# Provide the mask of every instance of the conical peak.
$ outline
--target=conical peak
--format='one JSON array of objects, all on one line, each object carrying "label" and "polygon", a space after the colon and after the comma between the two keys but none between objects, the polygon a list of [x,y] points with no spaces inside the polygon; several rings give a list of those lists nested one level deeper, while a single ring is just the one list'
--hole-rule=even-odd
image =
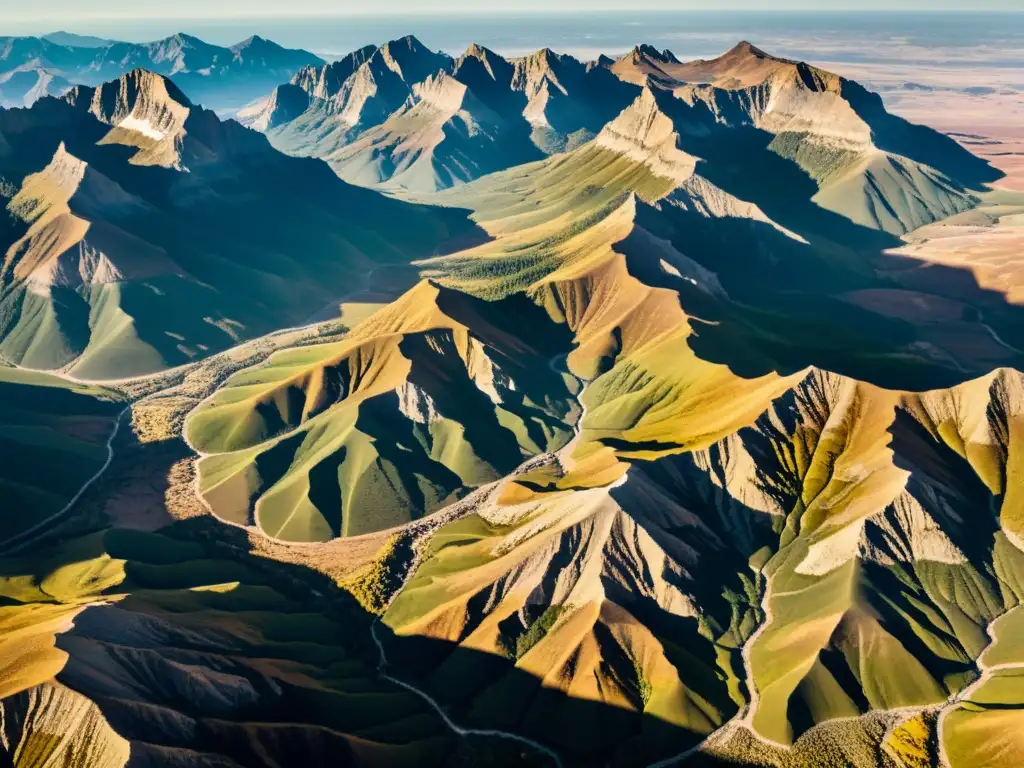
[{"label": "conical peak", "polygon": [[87,164],[67,150],[65,143],[61,141],[47,169],[52,180],[56,182],[58,186],[65,190],[69,196],[82,180]]},{"label": "conical peak", "polygon": [[460,58],[470,58],[485,59],[490,56],[496,55],[494,52],[487,48],[476,43],[471,43]]},{"label": "conical peak", "polygon": [[198,45],[205,45],[202,40],[186,33],[180,32],[159,40],[153,42],[154,45],[177,45],[183,47],[195,47]]},{"label": "conical peak", "polygon": [[553,51],[549,48],[545,47],[519,60],[529,70],[533,73],[542,73],[551,71],[559,65],[563,57]]},{"label": "conical peak", "polygon": [[489,48],[473,43],[466,50],[456,61],[454,68],[456,72],[465,67],[466,62],[473,60],[480,62],[493,77],[495,75],[494,66],[499,65],[503,67],[508,66],[508,61],[499,54]]},{"label": "conical peak", "polygon": [[258,35],[253,35],[245,40],[231,47],[231,51],[238,52],[248,50],[277,50],[281,48],[278,44]]},{"label": "conical peak", "polygon": [[473,42],[460,57],[456,61],[456,68],[471,58],[479,61],[489,68],[496,62],[507,63],[506,59],[491,49]]},{"label": "conical peak", "polygon": [[432,53],[413,35],[409,35],[387,42],[381,49],[396,55],[399,51],[407,51],[415,53]]},{"label": "conical peak", "polygon": [[268,41],[258,35],[253,35],[239,43],[234,46],[236,48],[244,48],[256,44],[264,43]]},{"label": "conical peak", "polygon": [[7,212],[29,224],[48,218],[54,213],[68,212],[67,203],[79,189],[87,170],[87,164],[70,153],[62,141],[48,164],[40,171],[27,178],[11,199],[7,207]]},{"label": "conical peak", "polygon": [[419,82],[443,68],[450,68],[452,59],[445,54],[434,52],[428,49],[414,36],[410,35],[387,43],[376,53],[387,67],[397,74],[408,84]]},{"label": "conical peak", "polygon": [[411,49],[416,49],[418,48],[426,50],[426,47],[414,35],[410,34],[398,39],[396,42],[409,47]]},{"label": "conical peak", "polygon": [[736,57],[752,57],[762,59],[770,59],[774,57],[747,41],[741,41],[726,53],[725,56]]}]

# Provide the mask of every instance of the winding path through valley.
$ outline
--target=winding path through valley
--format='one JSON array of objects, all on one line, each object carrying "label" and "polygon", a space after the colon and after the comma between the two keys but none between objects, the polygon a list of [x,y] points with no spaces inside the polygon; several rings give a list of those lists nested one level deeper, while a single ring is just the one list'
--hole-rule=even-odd
[{"label": "winding path through valley", "polygon": [[557,768],[563,768],[563,764],[557,753],[545,746],[528,738],[512,733],[498,730],[467,728],[459,725],[451,718],[440,704],[427,693],[411,684],[390,675],[386,671],[388,664],[386,652],[377,632],[382,620],[377,619],[371,626],[371,635],[379,653],[378,673],[380,677],[414,694],[426,702],[451,730],[459,736],[475,736],[497,738],[518,742],[531,748],[547,756]]},{"label": "winding path through valley", "polygon": [[103,464],[79,489],[62,509],[27,529],[0,543],[0,555],[14,554],[34,542],[42,531],[47,528],[70,512],[88,489],[104,474],[111,464],[115,454],[113,443],[117,436],[124,416],[131,412],[132,407],[130,403],[118,413],[114,420],[111,432],[106,442],[107,458]]}]

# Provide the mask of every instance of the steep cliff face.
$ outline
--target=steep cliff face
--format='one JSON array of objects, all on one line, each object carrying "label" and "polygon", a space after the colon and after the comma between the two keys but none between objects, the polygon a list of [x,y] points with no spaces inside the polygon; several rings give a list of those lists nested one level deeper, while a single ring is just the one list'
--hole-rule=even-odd
[{"label": "steep cliff face", "polygon": [[129,162],[138,165],[154,165],[180,168],[182,163],[181,151],[185,133],[185,124],[193,107],[185,95],[167,79],[146,70],[136,69],[116,80],[93,89],[79,87],[68,93],[66,100],[78,107],[86,106],[90,115],[112,128],[103,142],[138,148]]},{"label": "steep cliff face", "polygon": [[[548,49],[509,61],[482,46],[472,45],[455,61],[428,52],[415,38],[405,38],[378,49],[363,49],[321,70],[306,70],[243,116],[243,122],[268,133],[275,145],[287,152],[330,159],[343,178],[420,192],[443,188],[532,159],[522,151],[520,137],[524,132],[543,155],[570,151],[602,135],[606,143],[615,132],[636,133],[623,121],[648,117],[654,101],[681,133],[677,148],[690,155],[724,165],[722,173],[770,177],[779,175],[761,149],[792,163],[814,187],[813,203],[861,225],[897,235],[977,206],[979,186],[994,178],[993,170],[946,137],[887,114],[878,97],[839,76],[801,62],[775,57],[744,41],[717,59],[681,62],[670,52],[639,45],[619,60],[602,59],[586,64]],[[440,169],[406,176],[408,151],[393,160],[393,146],[422,147],[425,115],[406,116],[424,94],[437,87],[414,87],[443,74],[454,78],[493,114],[490,118],[446,128],[449,136],[477,136],[476,147],[439,161]],[[493,136],[494,114],[517,139],[511,142]],[[439,120],[431,132],[439,137],[444,120]]]}]

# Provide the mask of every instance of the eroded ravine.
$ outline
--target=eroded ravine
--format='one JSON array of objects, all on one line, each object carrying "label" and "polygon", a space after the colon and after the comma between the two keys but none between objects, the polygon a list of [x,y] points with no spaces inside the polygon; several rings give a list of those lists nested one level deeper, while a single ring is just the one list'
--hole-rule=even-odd
[{"label": "eroded ravine", "polygon": [[[462,726],[455,722],[440,703],[424,690],[406,681],[393,676],[387,673],[389,663],[385,647],[378,634],[378,629],[383,622],[381,617],[371,624],[371,636],[379,655],[378,670],[380,677],[416,695],[431,707],[452,731],[461,737],[476,736],[498,738],[516,742],[530,747],[547,756],[557,768],[563,768],[563,763],[559,755],[553,750],[538,742],[515,733],[493,729],[470,728]],[[586,415],[586,407],[583,398],[586,387],[585,383],[569,371],[567,365],[560,367],[558,363],[567,360],[568,355],[556,355],[549,360],[548,364],[550,369],[555,372],[572,376],[582,385],[577,398],[581,410],[577,419],[573,425],[574,434],[573,439],[553,455],[557,458],[561,453],[571,453],[581,436],[582,425]],[[402,583],[391,596],[392,601],[415,575],[417,563],[414,559],[405,571]],[[628,475],[624,475],[615,485],[621,487]],[[528,461],[533,462],[539,457],[533,457]]]}]

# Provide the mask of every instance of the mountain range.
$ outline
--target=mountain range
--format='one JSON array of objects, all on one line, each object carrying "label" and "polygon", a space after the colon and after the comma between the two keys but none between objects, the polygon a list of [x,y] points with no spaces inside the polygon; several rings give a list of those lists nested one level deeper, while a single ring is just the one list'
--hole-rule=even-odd
[{"label": "mountain range", "polygon": [[[387,199],[343,183],[321,163],[282,156],[262,136],[193,104],[170,80],[144,70],[137,70],[96,88],[78,86],[59,99],[44,99],[29,109],[0,111],[0,170],[8,190],[4,240],[5,257],[0,274],[0,355],[27,368],[66,368],[73,375],[86,378],[116,378],[174,367],[237,344],[241,340],[296,324],[350,290],[360,274],[381,263],[403,263],[435,254],[445,241],[474,228],[462,215]],[[385,222],[402,219],[402,229],[389,229]]]},{"label": "mountain range", "polygon": [[387,184],[419,192],[440,190],[505,168],[578,146],[589,140],[633,98],[637,89],[596,64],[586,64],[547,49],[512,61],[475,44],[457,59],[431,52],[412,35],[377,48],[372,45],[326,66],[307,68],[239,116],[244,123],[267,133],[272,143],[283,151],[325,159],[342,178],[364,184]]},{"label": "mountain range", "polygon": [[325,159],[340,177],[355,183],[425,193],[447,188],[492,172],[573,149],[591,140],[645,91],[675,123],[678,145],[711,164],[730,158],[718,147],[738,141],[761,144],[800,167],[819,187],[815,201],[872,228],[901,233],[975,206],[968,190],[994,178],[991,169],[944,136],[886,113],[879,97],[838,76],[801,63],[774,57],[744,41],[716,60],[681,63],[671,52],[640,45],[616,61],[607,57],[586,63],[547,49],[511,61],[475,44],[455,60],[432,52],[412,36],[377,47],[369,46],[323,67],[306,67],[265,99],[239,113],[242,122],[264,132],[275,146],[288,153]]},{"label": "mountain range", "polygon": [[[1024,196],[992,188],[1000,173],[947,136],[888,113],[879,97],[845,77],[741,43],[715,59],[686,62],[648,45],[585,63],[547,49],[510,60],[475,44],[454,59],[408,37],[325,62],[302,63],[252,101],[231,120],[209,110],[178,75],[137,68],[0,112],[0,186],[8,214],[0,227],[0,409],[3,497],[13,501],[0,530],[0,754],[13,766],[660,766],[1005,768],[1024,762],[1021,624],[1024,619],[1024,519],[1019,502],[1024,395],[1024,323],[1017,266]],[[946,238],[973,244],[935,256]]]},{"label": "mountain range", "polygon": [[0,37],[0,81],[6,85],[0,90],[0,106],[28,106],[42,95],[61,95],[70,84],[96,86],[138,68],[169,77],[196,102],[220,112],[237,110],[301,68],[323,63],[320,58],[306,51],[287,49],[256,35],[230,47],[214,46],[188,34],[178,34],[150,43],[140,44],[106,40],[63,33],[55,33],[41,37]]}]

